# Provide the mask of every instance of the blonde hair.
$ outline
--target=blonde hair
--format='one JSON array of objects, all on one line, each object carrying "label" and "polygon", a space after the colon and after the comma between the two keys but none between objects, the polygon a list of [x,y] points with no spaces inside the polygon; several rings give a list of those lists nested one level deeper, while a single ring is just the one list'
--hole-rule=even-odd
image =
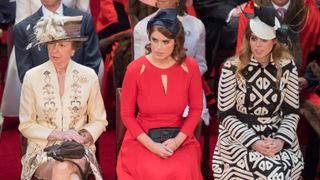
[{"label": "blonde hair", "polygon": [[[244,68],[250,63],[251,59],[252,52],[250,46],[250,39],[252,32],[249,26],[250,25],[248,25],[245,31],[244,39],[241,47],[239,52],[238,52],[236,56],[235,61],[233,61],[234,65],[236,65],[236,71],[235,73],[238,80],[244,83],[243,81],[245,80],[241,73]],[[282,67],[280,63],[281,58],[282,59],[291,59],[293,58],[288,49],[285,45],[281,43],[276,39],[275,38],[275,42],[271,51],[272,58],[277,70],[277,73],[276,77],[277,81],[277,85],[279,85],[282,73]]]}]

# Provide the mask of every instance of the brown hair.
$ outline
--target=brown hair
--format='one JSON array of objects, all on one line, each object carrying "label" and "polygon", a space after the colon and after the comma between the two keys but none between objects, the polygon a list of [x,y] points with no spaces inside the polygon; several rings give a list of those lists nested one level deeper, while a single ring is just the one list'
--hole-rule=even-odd
[{"label": "brown hair", "polygon": [[[157,31],[164,35],[166,38],[170,39],[174,39],[175,45],[174,44],[174,49],[171,55],[173,59],[174,59],[180,64],[182,64],[186,58],[186,49],[184,48],[185,36],[183,27],[180,21],[178,21],[178,32],[175,34],[174,34],[164,27],[162,26],[155,25],[151,27],[149,32],[148,33],[149,41],[150,39],[150,37],[153,32]],[[148,43],[145,47],[146,51],[146,54],[150,54],[151,52],[151,43]]]},{"label": "brown hair", "polygon": [[[251,59],[252,52],[250,46],[250,39],[252,32],[250,28],[249,23],[246,29],[243,42],[240,50],[238,54],[237,55],[236,61],[234,62],[237,67],[236,74],[237,79],[243,82],[244,79],[241,74],[242,70],[248,65]],[[288,49],[285,45],[281,43],[276,39],[276,42],[275,42],[271,51],[271,54],[277,70],[277,85],[279,85],[280,80],[282,72],[282,68],[280,64],[280,60],[283,59],[291,59],[293,58]]]}]

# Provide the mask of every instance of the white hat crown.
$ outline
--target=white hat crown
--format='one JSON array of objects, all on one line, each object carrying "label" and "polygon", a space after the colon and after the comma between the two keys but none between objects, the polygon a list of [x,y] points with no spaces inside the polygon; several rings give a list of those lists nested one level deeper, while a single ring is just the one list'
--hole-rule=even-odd
[{"label": "white hat crown", "polygon": [[270,26],[263,22],[262,22],[258,16],[257,16],[252,19],[250,19],[249,25],[252,32],[257,36],[262,39],[264,39],[268,40],[276,38],[276,30],[281,27],[279,20],[275,17],[275,26]]}]

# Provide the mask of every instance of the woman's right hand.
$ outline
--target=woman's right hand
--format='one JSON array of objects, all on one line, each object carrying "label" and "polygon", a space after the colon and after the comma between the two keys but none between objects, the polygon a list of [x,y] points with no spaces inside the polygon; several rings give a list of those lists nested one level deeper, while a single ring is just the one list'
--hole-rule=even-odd
[{"label": "woman's right hand", "polygon": [[173,150],[161,143],[157,143],[152,140],[146,133],[142,133],[138,136],[137,137],[138,141],[140,141],[148,150],[162,158],[167,158],[173,155]]},{"label": "woman's right hand", "polygon": [[178,146],[174,138],[171,138],[167,140],[162,143],[164,145],[170,149],[174,151],[176,151],[178,148]]},{"label": "woman's right hand", "polygon": [[75,141],[82,144],[85,142],[85,138],[79,134],[76,130],[72,129],[70,130],[68,130],[63,132],[64,134],[64,141]]},{"label": "woman's right hand", "polygon": [[48,140],[55,141],[75,141],[79,143],[83,144],[85,139],[84,138],[83,136],[82,136],[76,131],[72,129],[71,130],[63,131],[64,132],[58,131],[54,131],[49,135]]},{"label": "woman's right hand", "polygon": [[269,142],[268,142],[265,140],[259,140],[257,141],[251,145],[251,148],[256,151],[266,156],[270,156],[271,155],[270,152]]},{"label": "woman's right hand", "polygon": [[154,142],[149,148],[149,150],[155,154],[156,154],[162,158],[167,158],[173,155],[173,150],[172,150],[168,147],[163,144]]}]

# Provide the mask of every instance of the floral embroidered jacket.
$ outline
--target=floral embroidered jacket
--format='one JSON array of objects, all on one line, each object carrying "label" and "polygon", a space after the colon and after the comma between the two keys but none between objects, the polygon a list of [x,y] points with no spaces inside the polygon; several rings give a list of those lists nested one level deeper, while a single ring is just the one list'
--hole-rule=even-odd
[{"label": "floral embroidered jacket", "polygon": [[[19,129],[23,136],[28,139],[28,145],[26,153],[22,159],[22,163],[23,167],[21,176],[24,180],[31,178],[37,167],[46,156],[43,155],[43,149],[48,146],[57,142],[49,142],[47,138],[53,130],[64,131],[71,129],[79,130],[84,129],[88,131],[92,136],[95,142],[107,126],[106,113],[100,91],[98,78],[94,70],[70,60],[65,77],[64,93],[60,98],[58,79],[53,63],[49,60],[43,64],[29,70],[24,77],[21,94],[19,115],[20,121]],[[95,151],[94,143],[87,146],[91,156],[90,161],[92,170],[97,177],[101,177],[94,155]]]}]

